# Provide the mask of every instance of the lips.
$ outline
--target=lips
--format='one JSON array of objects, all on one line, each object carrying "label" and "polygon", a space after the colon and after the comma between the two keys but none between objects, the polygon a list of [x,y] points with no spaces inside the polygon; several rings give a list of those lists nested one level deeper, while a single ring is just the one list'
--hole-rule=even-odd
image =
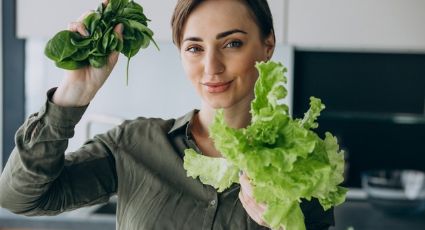
[{"label": "lips", "polygon": [[202,85],[206,87],[207,91],[210,93],[221,93],[225,91],[230,87],[233,80],[232,81],[222,82],[211,82],[201,83]]}]

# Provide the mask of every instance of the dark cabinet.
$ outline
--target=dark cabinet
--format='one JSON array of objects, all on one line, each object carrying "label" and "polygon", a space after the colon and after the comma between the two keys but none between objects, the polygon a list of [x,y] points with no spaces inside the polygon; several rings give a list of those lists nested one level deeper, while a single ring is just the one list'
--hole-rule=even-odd
[{"label": "dark cabinet", "polygon": [[397,169],[408,168],[425,170],[425,73],[425,54],[410,54],[350,52],[332,52],[295,50],[294,59],[294,117],[301,117],[307,109],[310,95],[321,98],[326,107],[319,119],[319,134],[329,131],[338,137],[341,146],[348,154],[348,175],[345,185],[351,187],[360,187],[360,177],[362,171],[370,169]]}]

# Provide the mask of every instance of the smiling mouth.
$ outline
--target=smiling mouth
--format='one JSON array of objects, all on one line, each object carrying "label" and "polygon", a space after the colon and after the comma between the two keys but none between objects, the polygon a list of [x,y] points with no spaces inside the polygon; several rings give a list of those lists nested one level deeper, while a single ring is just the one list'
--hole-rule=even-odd
[{"label": "smiling mouth", "polygon": [[213,82],[201,83],[202,85],[206,87],[207,91],[210,93],[221,93],[227,90],[230,86],[233,81],[232,79],[231,81],[225,82]]}]

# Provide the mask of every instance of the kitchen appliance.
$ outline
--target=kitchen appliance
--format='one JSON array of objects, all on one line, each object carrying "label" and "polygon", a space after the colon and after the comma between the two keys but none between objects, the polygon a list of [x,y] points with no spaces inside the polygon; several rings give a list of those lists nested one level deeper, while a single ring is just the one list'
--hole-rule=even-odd
[{"label": "kitchen appliance", "polygon": [[362,187],[367,195],[367,199],[372,206],[388,214],[401,215],[405,215],[420,214],[425,212],[425,174],[423,171],[415,170],[371,170],[363,173],[362,178]]}]

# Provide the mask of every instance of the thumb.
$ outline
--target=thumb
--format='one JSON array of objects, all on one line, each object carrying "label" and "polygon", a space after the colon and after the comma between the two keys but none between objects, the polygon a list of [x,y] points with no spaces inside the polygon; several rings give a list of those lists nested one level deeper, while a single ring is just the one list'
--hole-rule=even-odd
[{"label": "thumb", "polygon": [[109,0],[103,0],[102,3],[104,6],[105,7],[109,4]]},{"label": "thumb", "polygon": [[117,24],[114,28],[114,31],[118,34],[119,38],[120,39],[122,40],[123,39],[123,35],[124,25],[121,23]]}]

